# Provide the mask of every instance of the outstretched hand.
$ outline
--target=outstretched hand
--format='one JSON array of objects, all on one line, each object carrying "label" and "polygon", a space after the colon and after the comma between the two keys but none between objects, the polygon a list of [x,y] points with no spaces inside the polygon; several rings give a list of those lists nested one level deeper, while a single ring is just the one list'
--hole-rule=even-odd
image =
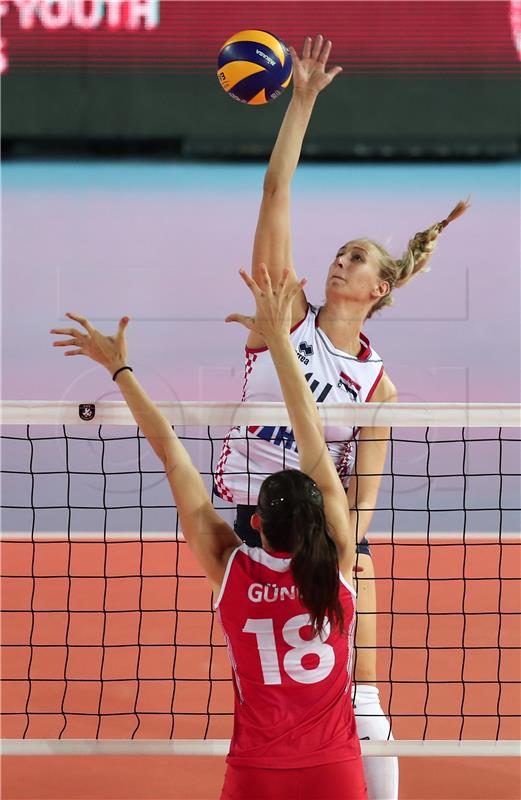
[{"label": "outstretched hand", "polygon": [[322,36],[318,34],[313,44],[310,36],[305,38],[301,59],[293,47],[289,47],[293,63],[293,80],[294,92],[298,94],[309,94],[316,95],[332,82],[335,77],[342,71],[342,67],[336,66],[326,72],[326,67],[332,45],[330,40],[324,41]]},{"label": "outstretched hand", "polygon": [[237,322],[264,339],[268,346],[276,338],[289,333],[291,327],[292,309],[292,304],[295,297],[304,287],[307,281],[303,279],[288,287],[289,269],[284,269],[278,286],[273,288],[270,276],[265,264],[260,264],[260,286],[243,268],[239,271],[242,278],[254,296],[256,303],[256,312],[254,317],[235,313],[228,316],[225,322]]},{"label": "outstretched hand", "polygon": [[53,341],[53,347],[68,347],[75,348],[65,352],[64,356],[84,355],[105,367],[113,374],[119,368],[127,365],[127,346],[125,332],[129,321],[129,317],[124,317],[120,320],[117,333],[112,336],[106,336],[92,326],[86,318],[68,312],[66,316],[83,326],[84,332],[74,328],[51,329],[50,333],[64,335],[70,338]]}]

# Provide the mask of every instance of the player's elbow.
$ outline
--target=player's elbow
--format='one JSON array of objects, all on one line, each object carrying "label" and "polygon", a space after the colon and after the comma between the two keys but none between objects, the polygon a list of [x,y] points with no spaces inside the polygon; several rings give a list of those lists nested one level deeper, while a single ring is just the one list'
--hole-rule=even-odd
[{"label": "player's elbow", "polygon": [[372,516],[376,508],[377,495],[372,493],[371,494],[349,498],[351,512],[357,517],[363,515],[364,519],[368,519],[368,515]]},{"label": "player's elbow", "polygon": [[290,190],[289,179],[281,174],[268,170],[264,179],[263,188],[263,199],[269,199],[271,202],[280,200],[286,202],[289,198]]}]

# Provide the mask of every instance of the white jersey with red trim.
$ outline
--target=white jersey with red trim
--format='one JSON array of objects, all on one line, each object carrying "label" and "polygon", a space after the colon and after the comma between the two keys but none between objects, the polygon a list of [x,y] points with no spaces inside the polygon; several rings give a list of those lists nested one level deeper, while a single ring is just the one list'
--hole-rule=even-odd
[{"label": "white jersey with red trim", "polygon": [[215,604],[225,636],[233,673],[234,699],[234,728],[228,760],[233,765],[277,769],[286,769],[316,766],[360,757],[360,748],[351,700],[351,668],[355,614],[355,593],[340,573],[339,597],[344,613],[344,633],[326,619],[320,636],[314,635],[307,610],[302,603],[291,570],[291,555],[286,553],[269,553],[260,548],[251,548],[244,544],[231,553],[219,596]]},{"label": "white jersey with red trim", "polygon": [[[335,348],[317,322],[319,309],[309,304],[306,317],[291,330],[291,339],[308,383],[317,403],[330,404],[352,402],[369,402],[383,374],[383,361],[372,348],[366,336],[360,335],[361,350],[357,357]],[[233,427],[225,439],[215,475],[215,486],[218,495],[223,499],[236,504],[255,505],[261,485],[266,476],[285,468],[299,469],[298,453],[291,428],[283,426],[252,426]],[[247,348],[242,402],[282,402],[283,397],[276,371],[267,348]],[[347,488],[354,462],[356,430],[349,426],[339,427],[327,426],[324,431],[327,444],[343,485]]]}]

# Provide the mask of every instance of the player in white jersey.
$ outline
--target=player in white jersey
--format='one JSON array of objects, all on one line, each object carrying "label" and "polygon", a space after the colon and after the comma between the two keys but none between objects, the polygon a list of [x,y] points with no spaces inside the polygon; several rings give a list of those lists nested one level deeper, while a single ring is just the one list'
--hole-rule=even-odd
[{"label": "player in white jersey", "polygon": [[[384,373],[382,360],[371,347],[368,339],[361,333],[362,349],[356,357],[336,348],[317,324],[319,309],[309,304],[305,317],[290,332],[291,339],[311,390],[317,402],[327,404],[370,401]],[[251,426],[237,426],[230,431],[225,441],[215,476],[216,489],[220,497],[241,506],[251,506],[257,499],[261,483],[266,476],[280,469],[282,460],[286,468],[298,468],[298,455],[292,431],[287,427]],[[243,395],[243,402],[264,400],[283,401],[271,358],[266,347],[246,348],[246,371]],[[355,429],[344,425],[336,427],[329,426],[325,428],[326,441],[339,475],[345,487],[348,487],[355,455]],[[265,387],[270,387],[268,399]],[[248,481],[243,477],[247,471]],[[250,541],[251,545],[259,543]]]},{"label": "player in white jersey", "polygon": [[[463,202],[444,220],[415,235],[401,259],[393,259],[382,246],[368,239],[353,239],[340,247],[328,269],[325,291],[326,302],[320,309],[310,305],[302,291],[294,299],[292,314],[292,342],[317,402],[392,402],[398,398],[395,387],[383,369],[382,362],[362,333],[362,325],[374,312],[392,303],[392,289],[405,285],[418,271],[423,271],[440,232],[468,207]],[[353,526],[357,532],[358,610],[355,668],[356,693],[354,700],[359,736],[368,739],[389,739],[390,726],[381,707],[376,682],[376,597],[373,566],[366,536],[376,502],[387,449],[388,429],[379,426],[359,430],[324,431],[340,476],[348,492]],[[273,284],[277,283],[284,268],[289,268],[291,277],[296,280],[292,255],[289,205],[291,181],[299,159],[301,147],[317,96],[342,70],[338,67],[325,71],[332,44],[318,36],[314,42],[306,38],[301,59],[291,47],[293,63],[293,94],[276,141],[266,173],[252,259],[252,276],[259,280],[259,263],[266,262]],[[296,457],[292,430],[252,426],[233,429],[225,442],[216,475],[216,492],[224,499],[238,504],[235,531],[251,545],[259,538],[249,525],[255,507],[259,485],[266,474],[294,464]],[[266,353],[265,342],[253,332],[247,340],[243,401],[277,401],[282,399]],[[398,766],[396,758],[371,758],[363,760],[370,800],[393,800],[398,794]],[[327,208],[327,201],[317,193],[317,216]]]}]

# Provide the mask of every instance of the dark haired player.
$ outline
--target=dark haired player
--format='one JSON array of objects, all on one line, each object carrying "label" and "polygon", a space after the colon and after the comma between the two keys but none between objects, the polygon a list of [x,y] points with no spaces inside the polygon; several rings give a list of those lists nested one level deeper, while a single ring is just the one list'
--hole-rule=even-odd
[{"label": "dark haired player", "polygon": [[351,698],[351,658],[353,650],[354,592],[351,588],[356,539],[350,523],[347,498],[325,443],[320,417],[290,341],[291,305],[304,280],[288,288],[287,270],[274,291],[265,265],[259,268],[259,285],[243,272],[242,277],[253,292],[257,305],[255,318],[232,314],[229,321],[238,321],[263,338],[272,354],[298,447],[301,471],[291,470],[271,475],[261,487],[258,506],[252,520],[260,535],[263,547],[248,548],[213,508],[201,477],[165,417],[158,411],[128,367],[125,334],[128,318],[122,318],[116,336],[106,338],[81,316],[67,315],[84,327],[52,330],[69,338],[53,344],[72,348],[65,355],[85,355],[106,367],[119,386],[137,424],[164,465],[176,503],[184,536],[212,585],[215,602],[228,645],[235,693],[234,728],[221,800],[274,800],[278,798],[308,800],[362,800],[367,794]]}]

